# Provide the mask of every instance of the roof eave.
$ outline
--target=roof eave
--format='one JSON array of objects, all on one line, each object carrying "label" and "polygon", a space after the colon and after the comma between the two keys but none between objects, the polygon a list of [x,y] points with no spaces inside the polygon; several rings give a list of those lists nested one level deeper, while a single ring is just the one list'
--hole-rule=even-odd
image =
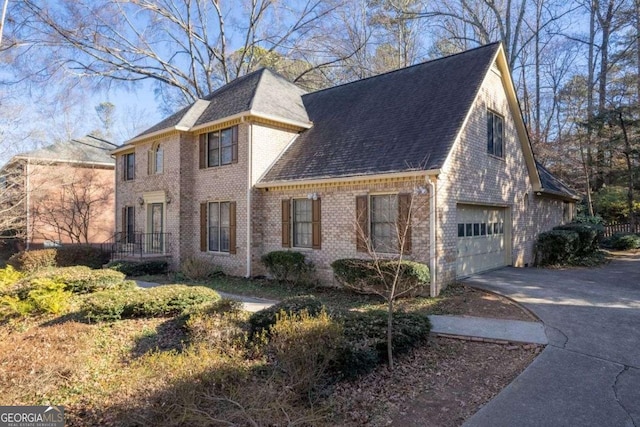
[{"label": "roof eave", "polygon": [[341,183],[353,181],[384,179],[397,178],[414,178],[430,176],[436,176],[440,174],[440,169],[433,169],[429,170],[420,170],[393,172],[380,174],[362,175],[356,175],[307,179],[270,181],[256,183],[255,188],[285,187],[290,186],[327,184],[336,183]]},{"label": "roof eave", "polygon": [[540,196],[544,195],[553,197],[554,198],[560,198],[564,200],[570,200],[576,202],[582,200],[579,196],[562,192],[546,189],[542,188],[542,189],[536,191],[536,194]]}]

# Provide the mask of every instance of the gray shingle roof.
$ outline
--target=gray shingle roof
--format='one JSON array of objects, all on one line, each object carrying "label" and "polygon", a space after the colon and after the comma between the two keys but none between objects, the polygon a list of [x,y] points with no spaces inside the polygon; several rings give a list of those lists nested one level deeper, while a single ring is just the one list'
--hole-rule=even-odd
[{"label": "gray shingle roof", "polygon": [[188,127],[197,126],[235,115],[244,112],[251,111],[290,120],[307,123],[309,120],[303,104],[301,98],[305,91],[276,73],[266,68],[263,68],[239,78],[227,84],[204,98],[177,112],[136,136],[136,138],[180,125]]},{"label": "gray shingle roof", "polygon": [[21,154],[15,157],[54,161],[62,161],[101,164],[116,164],[110,153],[117,145],[92,135],[86,135],[86,136],[65,141],[58,142],[48,146]]},{"label": "gray shingle roof", "polygon": [[274,165],[261,181],[268,182],[375,174],[420,169],[437,169],[441,167],[449,152],[499,47],[498,42],[461,53],[328,89],[304,95],[302,98],[313,127],[303,132]]},{"label": "gray shingle roof", "polygon": [[576,193],[567,186],[560,180],[553,175],[552,173],[539,163],[536,160],[536,165],[541,182],[542,189],[545,191],[549,191],[555,193],[561,194],[573,198],[577,197]]}]

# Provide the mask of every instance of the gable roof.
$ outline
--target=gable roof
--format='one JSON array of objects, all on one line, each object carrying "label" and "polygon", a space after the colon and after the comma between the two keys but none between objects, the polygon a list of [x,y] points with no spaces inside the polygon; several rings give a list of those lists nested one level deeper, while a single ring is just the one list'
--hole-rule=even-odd
[{"label": "gable roof", "polygon": [[314,127],[303,132],[264,176],[261,182],[279,182],[293,180],[331,178],[396,172],[411,170],[431,170],[440,168],[447,157],[499,48],[499,43],[493,43],[479,48],[324,90],[304,95],[302,100]]},{"label": "gable roof", "polygon": [[223,86],[206,97],[177,112],[134,137],[131,141],[144,137],[151,136],[156,133],[171,129],[188,130],[219,120],[243,113],[256,113],[276,118],[290,120],[303,123],[309,123],[309,118],[301,99],[305,91],[278,74],[266,68],[263,68],[241,77]]},{"label": "gable roof", "polygon": [[39,149],[16,155],[13,159],[30,159],[46,161],[77,163],[84,163],[98,165],[115,165],[115,161],[109,152],[118,146],[106,140],[91,135],[87,135],[82,137],[65,141],[61,141]]}]

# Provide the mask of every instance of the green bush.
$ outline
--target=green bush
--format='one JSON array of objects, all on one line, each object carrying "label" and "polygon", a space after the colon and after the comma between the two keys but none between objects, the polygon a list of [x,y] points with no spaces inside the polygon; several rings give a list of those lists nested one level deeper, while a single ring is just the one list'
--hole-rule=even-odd
[{"label": "green bush", "polygon": [[604,232],[604,227],[600,225],[596,225],[583,223],[573,223],[559,226],[552,228],[555,230],[560,230],[573,231],[577,233],[579,238],[576,256],[583,256],[592,254],[598,250],[599,246],[599,241]]},{"label": "green bush", "polygon": [[0,270],[0,292],[7,288],[12,286],[20,280],[24,276],[20,272],[16,271],[10,264],[5,268]]},{"label": "green bush", "polygon": [[185,326],[191,343],[203,343],[212,348],[225,348],[227,352],[232,349],[243,351],[247,343],[247,334],[244,327],[248,318],[249,313],[243,310],[243,306],[241,302],[226,299],[222,299],[210,303],[206,303],[187,310],[185,314],[188,316]]},{"label": "green bush", "polygon": [[[345,345],[341,348],[335,368],[342,377],[352,378],[365,374],[373,369],[378,365],[387,361],[387,312],[380,310],[363,312],[349,312],[342,319],[343,328],[345,337]],[[392,348],[395,356],[405,353],[427,341],[431,326],[427,316],[415,313],[396,312],[393,316],[393,335]]]},{"label": "green bush", "polygon": [[167,273],[168,269],[168,262],[160,260],[138,261],[125,261],[121,260],[119,261],[114,261],[109,263],[105,266],[106,268],[118,271],[132,277],[148,275],[163,274]]},{"label": "green bush", "polygon": [[0,314],[7,316],[25,316],[32,313],[62,314],[69,310],[72,293],[65,291],[65,284],[46,278],[41,278],[32,280],[30,289],[27,294],[22,296],[10,295],[5,295],[0,298]]},{"label": "green bush", "polygon": [[109,262],[110,258],[110,253],[97,247],[86,245],[68,245],[56,249],[56,265],[59,267],[82,266],[86,266],[94,269],[98,269]]},{"label": "green bush", "polygon": [[540,233],[537,240],[536,247],[536,263],[542,266],[546,265],[567,264],[577,255],[579,246],[580,238],[577,232],[569,230],[551,230],[551,231]]},{"label": "green bush", "polygon": [[64,267],[52,269],[41,270],[35,273],[24,280],[30,281],[34,279],[44,278],[54,280],[65,284],[65,290],[74,293],[82,294],[111,289],[119,289],[123,287],[130,287],[129,283],[125,281],[125,275],[118,271],[107,269],[93,270],[85,266],[77,266],[75,267]]},{"label": "green bush", "polygon": [[220,268],[214,265],[211,260],[195,257],[190,257],[181,264],[180,268],[180,272],[187,278],[195,281],[208,279],[214,276],[220,275],[222,273]]},{"label": "green bush", "polygon": [[85,300],[81,311],[87,321],[112,321],[124,318],[151,317],[169,316],[183,313],[187,309],[196,305],[215,301],[220,298],[216,292],[206,287],[178,285],[166,285],[148,289],[110,290],[90,294]]},{"label": "green bush", "polygon": [[313,316],[304,310],[299,313],[288,314],[284,312],[280,313],[276,322],[271,328],[268,349],[273,356],[283,378],[285,387],[294,391],[299,397],[312,402],[315,392],[319,391],[325,383],[329,367],[335,360],[343,341],[342,326],[330,317],[324,310]]},{"label": "green bush", "polygon": [[305,310],[309,315],[314,316],[322,311],[324,307],[321,301],[312,295],[307,295],[288,298],[268,308],[253,313],[249,319],[249,325],[251,337],[264,331],[268,331],[276,322],[279,314],[282,312],[289,314],[298,314]]},{"label": "green bush", "polygon": [[628,233],[617,233],[610,237],[609,246],[614,249],[621,250],[627,250],[636,249],[640,248],[640,235],[636,234]]},{"label": "green bush", "polygon": [[43,250],[23,251],[17,253],[10,257],[7,263],[16,269],[23,272],[33,272],[39,269],[49,267],[56,267],[56,259],[57,249],[41,249]]},{"label": "green bush", "polygon": [[430,273],[427,265],[413,261],[383,260],[345,259],[338,259],[331,264],[336,280],[345,287],[366,293],[385,293],[392,283],[397,271],[399,275],[396,293],[412,289],[419,289],[430,284]]},{"label": "green bush", "polygon": [[261,261],[275,280],[289,284],[304,284],[310,280],[310,276],[314,270],[314,265],[306,261],[305,255],[301,253],[293,251],[272,251],[262,256]]}]

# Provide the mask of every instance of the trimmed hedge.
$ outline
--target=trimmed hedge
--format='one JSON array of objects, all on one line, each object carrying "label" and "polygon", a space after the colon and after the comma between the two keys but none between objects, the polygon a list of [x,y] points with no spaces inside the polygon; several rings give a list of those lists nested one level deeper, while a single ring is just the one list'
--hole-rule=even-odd
[{"label": "trimmed hedge", "polygon": [[621,250],[627,250],[636,249],[640,248],[640,235],[636,234],[628,233],[615,233],[609,240],[609,246],[614,249]]},{"label": "trimmed hedge", "polygon": [[551,231],[540,233],[537,240],[536,247],[536,260],[537,264],[542,266],[546,265],[567,264],[574,258],[578,250],[580,239],[577,232],[569,230],[551,230]]},{"label": "trimmed hedge", "polygon": [[15,254],[9,258],[8,264],[21,271],[28,272],[33,272],[42,268],[55,267],[85,266],[96,269],[101,267],[109,261],[110,257],[109,252],[104,251],[100,248],[86,245],[70,245],[57,248],[42,249],[29,251],[23,251]]},{"label": "trimmed hedge", "polygon": [[604,229],[595,225],[582,223],[583,224],[575,223],[568,224],[554,227],[554,230],[562,230],[573,231],[577,233],[579,240],[576,255],[579,256],[590,255],[597,251],[599,246],[599,241],[604,231]]},{"label": "trimmed hedge", "polygon": [[275,280],[290,284],[296,284],[302,281],[306,281],[308,275],[313,272],[314,268],[313,264],[307,262],[304,254],[293,251],[272,251],[262,256],[261,261]]},{"label": "trimmed hedge", "polygon": [[376,266],[376,260],[352,259],[338,259],[331,264],[335,276],[338,282],[344,286],[358,291],[367,293],[373,290],[384,291],[386,286],[392,283],[400,261],[399,270],[399,278],[400,276],[398,291],[402,291],[408,289],[418,289],[428,285],[430,281],[430,274],[429,267],[424,264],[412,261],[383,260],[378,261],[380,270],[384,276],[384,280],[380,275]]},{"label": "trimmed hedge", "polygon": [[182,313],[187,309],[196,305],[220,300],[219,294],[209,288],[197,286],[175,285],[166,285],[147,289],[140,288],[128,290],[111,290],[94,293],[85,298],[81,311],[86,321],[113,321],[125,318],[152,317],[159,317],[177,315]]},{"label": "trimmed hedge", "polygon": [[105,267],[125,274],[133,277],[146,275],[165,274],[168,272],[168,262],[160,260],[138,261],[124,261],[115,261],[108,263]]},{"label": "trimmed hedge", "polygon": [[321,301],[314,296],[310,295],[305,296],[298,296],[285,299],[278,303],[270,307],[254,313],[249,319],[249,327],[251,336],[258,334],[264,330],[268,332],[271,327],[275,324],[279,313],[284,312],[289,315],[298,314],[305,310],[310,316],[314,316],[321,312],[324,307]]},{"label": "trimmed hedge", "polygon": [[25,251],[19,252],[11,256],[7,262],[7,264],[20,271],[26,272],[30,273],[42,268],[51,267],[56,267],[56,261],[57,249],[41,249],[43,250]]}]

